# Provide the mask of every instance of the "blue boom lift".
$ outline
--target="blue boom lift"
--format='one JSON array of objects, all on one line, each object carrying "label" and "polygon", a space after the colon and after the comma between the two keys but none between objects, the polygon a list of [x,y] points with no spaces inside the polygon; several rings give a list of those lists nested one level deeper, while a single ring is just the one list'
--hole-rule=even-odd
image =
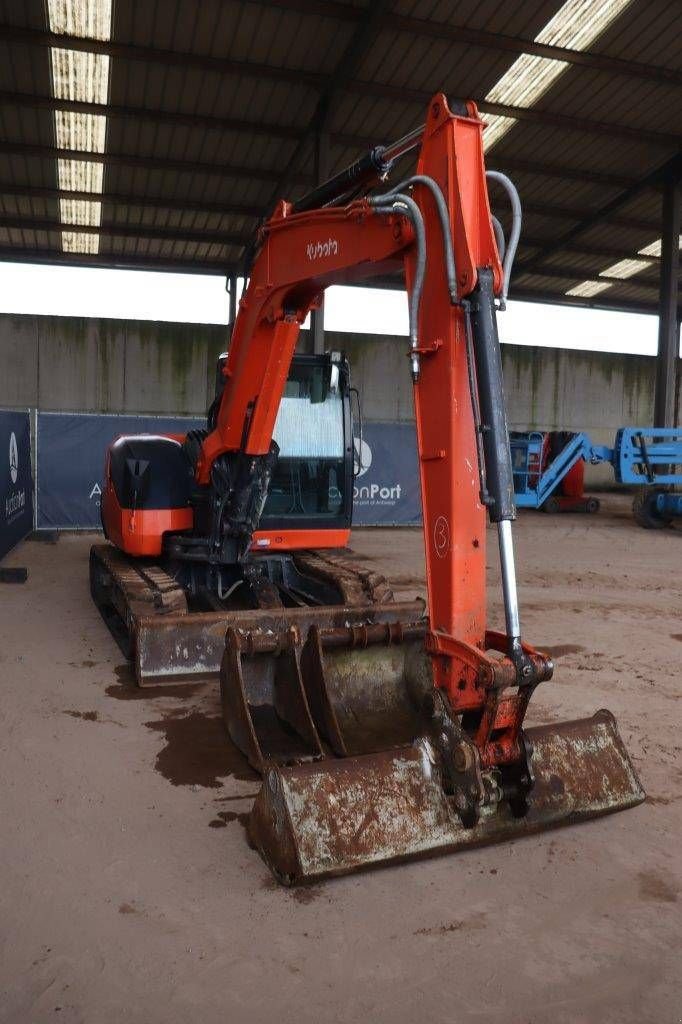
[{"label": "blue boom lift", "polygon": [[607,463],[612,466],[617,484],[640,486],[633,508],[636,520],[648,529],[671,525],[675,517],[682,517],[682,494],[673,489],[682,483],[682,428],[625,427],[618,430],[613,447],[595,445],[585,432],[560,435],[564,443],[552,457],[551,433],[538,431],[510,433],[510,440],[517,507],[542,508],[550,513],[565,508],[594,512],[600,507],[597,499],[580,495],[566,501],[561,497],[561,487],[579,463]]}]

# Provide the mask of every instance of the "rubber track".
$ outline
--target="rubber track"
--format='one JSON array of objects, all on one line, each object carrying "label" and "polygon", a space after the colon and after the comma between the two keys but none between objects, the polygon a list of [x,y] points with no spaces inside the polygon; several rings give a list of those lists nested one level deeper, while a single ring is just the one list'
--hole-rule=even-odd
[{"label": "rubber track", "polygon": [[159,566],[145,561],[131,559],[110,544],[93,545],[90,556],[90,576],[92,596],[99,607],[113,607],[124,621],[129,632],[137,618],[156,614],[187,613],[187,601],[183,590],[174,579]]},{"label": "rubber track", "polygon": [[[190,614],[184,591],[162,567],[144,560],[131,558],[110,544],[101,544],[92,546],[90,557],[90,580],[93,599],[102,611],[113,608],[123,623],[129,642],[133,640],[136,622],[139,618],[167,614]],[[359,608],[369,605],[391,603],[394,599],[393,593],[384,576],[356,565],[345,556],[321,551],[303,551],[294,553],[295,563],[301,571],[338,586],[341,596],[341,604]]]}]

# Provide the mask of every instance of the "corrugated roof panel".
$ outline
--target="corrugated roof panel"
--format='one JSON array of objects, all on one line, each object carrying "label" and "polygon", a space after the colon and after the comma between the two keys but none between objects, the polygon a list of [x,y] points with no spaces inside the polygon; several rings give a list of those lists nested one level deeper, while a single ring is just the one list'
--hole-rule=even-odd
[{"label": "corrugated roof panel", "polygon": [[583,118],[606,125],[619,125],[626,129],[640,129],[647,132],[659,132],[664,135],[679,132],[680,122],[675,115],[671,121],[671,115],[679,98],[680,88],[673,84],[663,84],[642,80],[637,83],[638,103],[631,105],[632,80],[600,70],[573,66],[537,104],[537,109],[550,111],[579,119]]},{"label": "corrugated roof panel", "polygon": [[398,13],[440,21],[447,21],[454,24],[465,24],[469,27],[531,38],[545,25],[561,6],[560,0],[544,0],[540,2],[516,4],[494,0],[469,0],[455,5],[447,0],[438,0],[437,4],[430,0],[398,0],[395,8]]},{"label": "corrugated roof panel", "polygon": [[680,51],[679,38],[680,8],[676,0],[646,0],[646,3],[635,3],[628,12],[628,17],[619,20],[600,38],[594,48],[596,52],[604,53],[621,59],[680,70]]},{"label": "corrugated roof panel", "polygon": [[[122,252],[166,259],[238,260],[240,247],[221,243],[224,236],[248,234],[255,222],[254,216],[219,210],[219,204],[264,208],[280,190],[294,196],[309,187],[297,176],[284,187],[297,139],[283,134],[307,131],[319,96],[318,76],[332,76],[351,37],[370,7],[358,1],[358,16],[344,18],[269,5],[265,0],[204,0],[200,6],[188,0],[116,0],[114,41],[271,66],[279,79],[182,65],[182,59],[110,59],[110,101],[130,113],[107,118],[104,181],[91,184],[105,190],[102,222],[160,237],[102,237],[102,254]],[[588,131],[584,119],[675,134],[680,132],[679,86],[572,65],[532,107],[547,123],[555,113],[578,121],[573,127],[523,120],[490,153],[489,163],[512,174],[528,207],[520,259],[542,261],[521,279],[521,288],[560,296],[566,282],[555,276],[558,269],[589,273],[637,256],[637,249],[657,240],[661,194],[647,190],[631,198],[615,218],[603,219],[545,257],[540,250],[562,244],[560,238],[662,162],[672,150],[643,138]],[[504,3],[499,0],[396,0],[396,15],[431,20],[435,31],[419,35],[383,20],[347,88],[333,93],[330,120],[332,170],[350,162],[371,142],[389,141],[418,124],[424,115],[424,101],[413,94],[443,89],[451,95],[484,96],[516,61],[515,52],[457,42],[446,30],[449,25],[534,39],[563,4],[555,2]],[[4,141],[44,148],[45,153],[0,153],[0,182],[57,190],[54,117],[49,109],[1,104],[0,133]],[[680,68],[671,4],[654,0],[645,7],[634,2],[590,48],[594,51]],[[49,96],[51,88],[48,48],[0,41],[0,90]],[[3,205],[8,214],[57,221],[60,200],[37,193],[33,197],[10,194]],[[0,0],[0,21],[45,28],[44,11],[38,0],[19,5]],[[78,144],[93,146],[91,112],[60,118],[60,142],[71,134]],[[89,83],[69,66],[56,83],[61,94],[94,100],[92,72]],[[95,219],[86,201],[62,196],[62,214],[82,223]],[[89,185],[65,159],[61,182],[68,190]],[[386,99],[362,83],[363,78],[398,89],[397,97]],[[201,123],[202,116],[250,123],[245,130]],[[312,172],[309,140],[299,163],[303,174]],[[656,287],[649,283],[626,283],[651,297]],[[84,11],[90,0],[54,0]],[[604,258],[583,257],[581,247],[605,253]],[[627,293],[624,286],[614,284],[609,301]],[[494,199],[506,224],[509,217],[500,196]],[[58,250],[61,235],[54,231],[48,244]],[[83,161],[78,164],[92,175],[98,165]],[[156,119],[135,113],[139,109],[160,112]],[[74,63],[96,65],[97,61],[79,55]],[[120,157],[149,159],[144,167]],[[281,124],[283,132],[269,132],[268,125]],[[105,197],[112,194],[123,197],[118,204]]]}]

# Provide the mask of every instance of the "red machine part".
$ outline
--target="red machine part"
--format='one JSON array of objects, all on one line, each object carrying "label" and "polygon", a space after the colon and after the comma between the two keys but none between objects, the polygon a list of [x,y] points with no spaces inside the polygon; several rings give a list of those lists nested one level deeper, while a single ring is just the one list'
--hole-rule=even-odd
[{"label": "red machine part", "polygon": [[561,491],[562,495],[568,498],[584,498],[584,462],[580,460],[568,471],[563,480],[561,486]]},{"label": "red machine part", "polygon": [[157,557],[161,555],[164,534],[191,530],[193,523],[193,510],[189,507],[165,509],[140,509],[134,510],[121,508],[113,486],[106,483],[102,495],[102,519],[106,526],[107,537],[121,550],[135,557]]},{"label": "red machine part", "polygon": [[[163,551],[164,534],[190,531],[193,527],[194,514],[192,508],[187,506],[158,509],[136,509],[124,508],[120,505],[111,477],[111,459],[108,451],[105,462],[105,479],[101,502],[102,521],[106,526],[107,536],[119,549],[134,557],[159,557]],[[339,549],[347,546],[350,538],[350,529],[308,529],[259,530],[254,533],[251,546],[251,551],[287,551],[326,548]],[[185,439],[185,434],[165,434],[161,436],[183,443]]]}]

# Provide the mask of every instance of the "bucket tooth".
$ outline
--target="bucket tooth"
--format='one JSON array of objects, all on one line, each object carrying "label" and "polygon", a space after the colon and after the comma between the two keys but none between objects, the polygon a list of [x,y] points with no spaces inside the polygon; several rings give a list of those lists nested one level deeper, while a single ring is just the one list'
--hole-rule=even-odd
[{"label": "bucket tooth", "polygon": [[274,766],[268,769],[248,822],[248,836],[278,879],[285,884],[309,882],[369,867],[486,845],[593,818],[635,806],[646,798],[620,737],[614,717],[607,711],[598,711],[594,717],[529,729],[526,734],[533,748],[532,763],[535,780],[525,817],[514,817],[506,800],[486,807],[475,827],[465,829],[443,790],[436,756],[427,740],[420,739],[412,745],[362,756],[326,760],[285,768]]}]

